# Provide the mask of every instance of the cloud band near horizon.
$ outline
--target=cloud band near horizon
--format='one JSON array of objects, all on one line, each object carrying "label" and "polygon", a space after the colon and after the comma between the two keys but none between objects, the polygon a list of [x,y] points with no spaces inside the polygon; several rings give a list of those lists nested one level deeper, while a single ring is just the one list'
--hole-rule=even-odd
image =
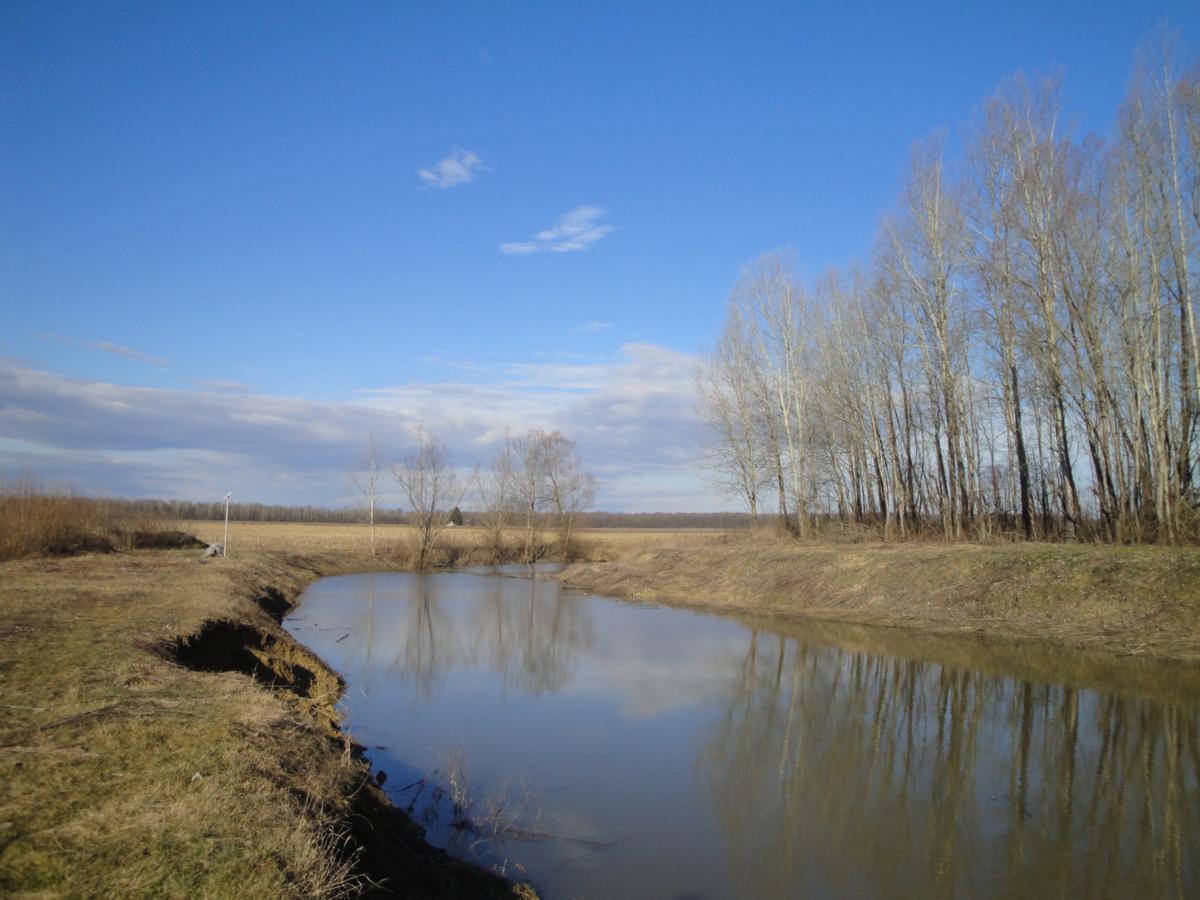
[{"label": "cloud band near horizon", "polygon": [[450,448],[454,464],[465,470],[493,455],[509,429],[515,434],[528,428],[558,428],[577,442],[583,459],[602,484],[596,507],[618,511],[700,511],[730,508],[730,504],[710,495],[694,465],[701,434],[694,410],[694,357],[655,344],[626,344],[614,356],[597,361],[554,363],[536,362],[472,367],[470,380],[434,380],[359,390],[349,399],[325,402],[245,391],[163,389],[76,379],[0,358],[0,473],[15,475],[24,469],[54,481],[69,480],[85,491],[136,497],[208,499],[232,489],[242,500],[293,504],[342,505],[352,501],[345,474],[358,458],[367,433],[373,432],[393,460],[410,445],[418,423],[437,433]]}]

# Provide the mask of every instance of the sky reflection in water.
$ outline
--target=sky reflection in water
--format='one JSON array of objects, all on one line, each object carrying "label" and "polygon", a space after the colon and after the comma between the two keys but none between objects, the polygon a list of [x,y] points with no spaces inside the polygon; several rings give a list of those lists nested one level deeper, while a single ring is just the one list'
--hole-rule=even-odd
[{"label": "sky reflection in water", "polygon": [[[421,816],[452,758],[460,760],[480,809],[489,795],[507,794],[506,816],[535,839],[494,839],[453,830],[445,801],[430,824],[430,840],[531,878],[546,897],[1043,896],[1184,896],[1200,890],[1199,709],[1194,699],[1120,694],[1081,687],[1069,655],[1055,650],[1037,664],[1063,670],[1062,684],[980,672],[934,659],[877,652],[856,630],[773,625],[626,603],[565,591],[552,581],[457,572],[436,574],[384,573],[326,578],[311,586],[286,626],[347,678],[346,723],[387,776],[389,793]],[[429,775],[424,787],[404,788]]]}]

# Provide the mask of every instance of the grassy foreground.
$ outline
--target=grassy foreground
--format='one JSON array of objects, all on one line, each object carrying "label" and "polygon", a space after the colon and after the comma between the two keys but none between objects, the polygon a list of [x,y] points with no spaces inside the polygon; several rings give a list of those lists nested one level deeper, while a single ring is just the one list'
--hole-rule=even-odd
[{"label": "grassy foreground", "polygon": [[1008,639],[1034,639],[1122,654],[1193,662],[1200,661],[1200,548],[1132,547],[1051,544],[1003,545],[884,544],[811,545],[763,540],[734,545],[649,551],[621,561],[573,564],[560,577],[567,585],[611,596],[742,613],[901,627],[931,634],[971,634]]},{"label": "grassy foreground", "polygon": [[177,550],[18,560],[0,566],[0,896],[333,897],[364,892],[413,897],[529,897],[533,892],[450,858],[425,843],[417,827],[388,805],[353,743],[337,729],[334,705],[342,687],[337,675],[281,630],[276,621],[301,587],[320,575],[379,567],[380,562],[351,554],[302,556],[263,551],[203,562],[196,551]]}]

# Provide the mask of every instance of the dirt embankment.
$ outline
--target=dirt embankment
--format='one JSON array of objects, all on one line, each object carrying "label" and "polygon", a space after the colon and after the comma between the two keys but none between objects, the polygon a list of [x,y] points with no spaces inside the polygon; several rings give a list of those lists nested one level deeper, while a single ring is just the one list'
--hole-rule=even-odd
[{"label": "dirt embankment", "polygon": [[0,857],[0,894],[51,896],[344,896],[364,893],[410,897],[533,897],[531,890],[449,857],[423,840],[421,829],[391,804],[374,782],[359,746],[339,729],[335,704],[344,686],[337,675],[278,625],[302,587],[321,575],[380,567],[368,558],[260,553],[244,559],[200,561],[194,552],[175,551],[17,561],[0,567]]},{"label": "dirt embankment", "polygon": [[1042,545],[815,545],[745,542],[724,547],[653,551],[622,562],[575,564],[559,576],[566,585],[611,596],[736,613],[902,627],[932,634],[978,634],[1007,639],[1037,639],[1122,654],[1193,662],[1200,661],[1200,548],[1181,548]]}]

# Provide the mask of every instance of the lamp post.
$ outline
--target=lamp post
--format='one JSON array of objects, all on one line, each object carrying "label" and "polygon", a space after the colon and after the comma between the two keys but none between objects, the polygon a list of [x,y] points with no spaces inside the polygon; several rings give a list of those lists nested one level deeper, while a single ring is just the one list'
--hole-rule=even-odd
[{"label": "lamp post", "polygon": [[228,553],[228,537],[229,515],[229,504],[231,493],[230,491],[222,498],[225,504],[225,513],[224,536],[222,547],[222,557],[226,557]]}]

